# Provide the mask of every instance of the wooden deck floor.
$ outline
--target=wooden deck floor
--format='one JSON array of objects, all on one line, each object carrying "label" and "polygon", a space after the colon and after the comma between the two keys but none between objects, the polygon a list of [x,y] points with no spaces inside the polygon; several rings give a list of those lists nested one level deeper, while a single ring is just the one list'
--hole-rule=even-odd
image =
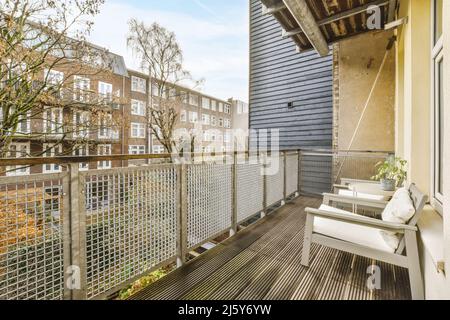
[{"label": "wooden deck floor", "polygon": [[[141,300],[160,299],[206,300],[210,299],[237,300],[309,300],[321,299],[346,300],[410,299],[410,288],[406,269],[379,262],[315,245],[312,252],[310,269],[300,265],[305,217],[304,208],[309,207],[319,207],[320,199],[301,197],[262,220],[168,275],[130,298]],[[381,268],[381,290],[371,291],[367,289],[366,283],[368,278],[367,269],[374,264]]]}]

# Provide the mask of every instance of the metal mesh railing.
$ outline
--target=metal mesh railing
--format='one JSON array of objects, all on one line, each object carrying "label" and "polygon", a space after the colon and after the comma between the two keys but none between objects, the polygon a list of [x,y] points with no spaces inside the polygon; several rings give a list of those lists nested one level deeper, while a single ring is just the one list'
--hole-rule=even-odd
[{"label": "metal mesh railing", "polygon": [[264,200],[263,189],[263,177],[262,172],[263,168],[262,164],[256,163],[255,164],[248,163],[244,164],[238,164],[236,169],[237,171],[237,182],[236,186],[237,200],[237,218],[239,223],[251,217],[264,210],[263,204]]},{"label": "metal mesh railing", "polygon": [[266,168],[267,172],[267,205],[270,206],[284,199],[284,161],[282,157],[277,158],[273,157],[268,158],[268,163]]},{"label": "metal mesh railing", "polygon": [[91,298],[104,293],[150,270],[163,262],[176,259],[177,207],[177,172],[175,166],[155,166],[153,167],[115,169],[103,172],[83,173],[86,187],[85,195],[86,203],[86,253],[87,297]]},{"label": "metal mesh railing", "polygon": [[232,200],[232,170],[231,165],[217,164],[202,164],[200,165],[189,165],[187,169],[187,242],[189,248],[194,247],[215,236],[230,229],[231,225]]},{"label": "metal mesh railing", "polygon": [[64,260],[63,211],[64,195],[67,190],[63,190],[63,178],[66,174],[58,174],[54,175],[37,175],[32,177],[0,178],[0,300],[11,299],[17,300],[60,299],[64,299]]},{"label": "metal mesh railing", "polygon": [[[277,204],[282,204],[294,194],[317,194],[330,191],[334,182],[339,183],[341,178],[367,179],[374,175],[376,163],[385,158],[386,154],[371,153],[295,152],[290,151],[266,157],[263,153],[240,162],[227,162],[234,157],[219,157],[203,158],[203,163],[178,164],[155,164],[105,170],[79,171],[78,163],[60,161],[59,165],[64,166],[63,173],[33,175],[16,177],[0,177],[0,299],[83,299],[104,298],[126,286],[138,277],[174,262],[183,263],[190,251],[231,231],[238,231],[238,225]],[[131,160],[106,156],[82,160],[87,162]],[[80,268],[78,286],[65,286],[76,274],[68,271]],[[4,165],[24,165],[24,160],[18,160]]]},{"label": "metal mesh railing", "polygon": [[286,175],[286,195],[288,196],[294,194],[294,193],[299,191],[298,188],[298,178],[299,160],[299,156],[298,152],[296,153],[287,153],[286,158],[286,166],[287,166],[286,170],[289,174]]}]

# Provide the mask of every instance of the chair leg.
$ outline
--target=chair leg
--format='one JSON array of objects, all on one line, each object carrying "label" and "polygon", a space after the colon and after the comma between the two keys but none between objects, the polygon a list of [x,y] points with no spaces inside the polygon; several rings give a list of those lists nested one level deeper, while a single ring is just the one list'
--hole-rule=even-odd
[{"label": "chair leg", "polygon": [[313,216],[309,214],[307,216],[304,234],[304,238],[301,263],[304,266],[309,267],[309,263],[311,247],[311,241],[313,230],[314,216]]},{"label": "chair leg", "polygon": [[423,300],[425,299],[423,278],[422,275],[419,257],[417,240],[416,231],[405,231],[406,252],[408,261],[408,268],[411,290],[413,300]]}]

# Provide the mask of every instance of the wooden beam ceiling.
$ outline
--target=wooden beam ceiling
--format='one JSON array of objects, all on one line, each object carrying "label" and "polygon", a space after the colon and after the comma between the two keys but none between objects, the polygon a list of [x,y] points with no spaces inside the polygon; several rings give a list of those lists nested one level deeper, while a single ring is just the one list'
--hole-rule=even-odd
[{"label": "wooden beam ceiling", "polygon": [[283,0],[283,2],[296,21],[307,37],[312,45],[321,56],[325,56],[329,54],[329,48],[327,42],[318,25],[314,17],[305,0]]}]

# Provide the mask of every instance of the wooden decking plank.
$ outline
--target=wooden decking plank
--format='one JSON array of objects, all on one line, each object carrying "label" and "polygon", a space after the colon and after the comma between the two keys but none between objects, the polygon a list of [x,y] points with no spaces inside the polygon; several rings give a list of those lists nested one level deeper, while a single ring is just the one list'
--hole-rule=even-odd
[{"label": "wooden decking plank", "polygon": [[[222,299],[226,300],[239,299],[275,299],[279,300],[298,299],[410,299],[408,274],[406,269],[383,263],[379,263],[367,258],[357,256],[313,244],[309,269],[300,265],[304,224],[306,216],[305,207],[319,207],[320,199],[301,197],[288,204],[202,255],[135,295],[130,299]],[[373,264],[378,265],[382,273],[382,291],[370,291],[367,287],[367,268]]]}]

